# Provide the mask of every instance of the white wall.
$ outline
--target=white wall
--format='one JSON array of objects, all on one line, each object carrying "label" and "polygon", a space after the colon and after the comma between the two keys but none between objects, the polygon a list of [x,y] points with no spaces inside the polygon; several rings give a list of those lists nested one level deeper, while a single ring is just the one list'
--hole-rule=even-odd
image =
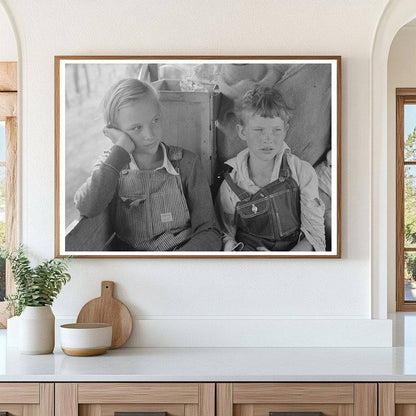
[{"label": "white wall", "polygon": [[388,236],[388,250],[389,254],[388,259],[388,306],[389,312],[394,312],[396,307],[395,300],[396,290],[395,286],[396,282],[396,273],[395,252],[396,248],[395,239],[396,226],[395,203],[395,196],[396,188],[395,183],[396,157],[396,88],[416,87],[416,25],[403,27],[396,35],[391,45],[388,63],[388,151],[389,157],[387,161],[388,179],[388,191],[389,197],[387,201],[388,205],[389,219]]},{"label": "white wall", "polygon": [[0,6],[0,61],[18,61],[18,54],[15,35],[14,35],[10,20],[5,10]]},{"label": "white wall", "polygon": [[391,341],[391,328],[388,321],[371,320],[371,300],[372,290],[370,249],[371,227],[370,57],[373,36],[387,0],[317,0],[265,0],[257,2],[236,0],[203,2],[172,0],[162,2],[125,0],[92,0],[88,1],[40,0],[33,2],[22,0],[0,0],[10,10],[21,40],[21,152],[21,239],[36,257],[53,257],[54,239],[54,86],[53,55],[188,55],[197,54],[216,55],[341,55],[343,60],[342,179],[342,259],[299,260],[279,259],[266,260],[162,259],[74,259],[71,266],[72,280],[55,303],[54,310],[59,319],[72,320],[86,301],[98,295],[100,280],[114,280],[118,286],[116,295],[126,303],[137,320],[135,336],[130,345],[386,345]]}]

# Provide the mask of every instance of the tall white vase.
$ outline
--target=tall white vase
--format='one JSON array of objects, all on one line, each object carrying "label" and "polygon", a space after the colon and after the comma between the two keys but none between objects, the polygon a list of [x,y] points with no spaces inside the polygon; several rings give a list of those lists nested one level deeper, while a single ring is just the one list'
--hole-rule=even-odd
[{"label": "tall white vase", "polygon": [[55,318],[50,306],[27,306],[25,308],[20,316],[19,323],[19,351],[23,354],[48,354],[53,352],[54,346],[54,342]]}]

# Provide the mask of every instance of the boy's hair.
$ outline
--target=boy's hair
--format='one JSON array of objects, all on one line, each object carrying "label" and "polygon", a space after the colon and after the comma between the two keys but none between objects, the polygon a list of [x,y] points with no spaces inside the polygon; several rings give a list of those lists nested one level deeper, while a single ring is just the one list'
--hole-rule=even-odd
[{"label": "boy's hair", "polygon": [[236,105],[236,111],[240,120],[240,124],[244,125],[244,113],[249,113],[253,115],[258,115],[265,118],[271,118],[278,117],[282,119],[286,125],[287,125],[292,115],[291,109],[289,109],[282,96],[275,88],[257,86],[256,87],[246,92]]},{"label": "boy's hair", "polygon": [[159,97],[158,93],[154,88],[154,87],[147,83],[134,78],[128,78],[120,81],[113,85],[107,92],[103,101],[103,111],[105,120],[108,126],[116,126],[116,121],[119,110],[123,107],[132,102],[140,100],[149,97],[153,97],[158,104],[159,102]]}]

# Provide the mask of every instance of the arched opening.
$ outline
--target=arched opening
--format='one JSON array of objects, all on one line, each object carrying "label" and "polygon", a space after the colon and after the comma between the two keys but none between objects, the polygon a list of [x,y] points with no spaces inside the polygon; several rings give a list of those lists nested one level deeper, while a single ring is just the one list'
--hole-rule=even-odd
[{"label": "arched opening", "polygon": [[388,179],[387,187],[389,197],[387,203],[389,215],[388,220],[388,252],[397,254],[388,258],[388,311],[416,311],[416,256],[414,240],[416,242],[416,224],[414,218],[416,211],[416,182],[413,178],[416,174],[416,153],[413,146],[416,130],[416,56],[413,52],[416,48],[416,20],[412,20],[401,28],[397,33],[392,42],[388,60],[388,83],[387,87],[388,113],[388,140],[387,144],[389,157],[387,161]]},{"label": "arched opening", "polygon": [[388,151],[391,147],[391,140],[395,140],[388,132],[389,107],[388,102],[388,58],[391,45],[395,36],[400,29],[416,17],[416,5],[413,0],[401,0],[388,3],[380,20],[374,39],[371,60],[371,120],[372,154],[371,164],[372,182],[372,203],[371,207],[372,229],[371,254],[372,262],[372,318],[377,319],[386,319],[388,308],[388,294],[391,289],[391,269],[395,262],[395,251],[390,242],[392,237],[390,225],[396,210],[392,208],[391,199],[396,200],[391,184],[391,177],[395,178],[394,166],[392,173],[391,155]]}]

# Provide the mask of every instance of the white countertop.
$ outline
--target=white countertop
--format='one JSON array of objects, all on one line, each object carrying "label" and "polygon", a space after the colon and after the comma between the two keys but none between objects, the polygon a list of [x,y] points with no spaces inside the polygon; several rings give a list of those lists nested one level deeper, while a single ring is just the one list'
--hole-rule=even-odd
[{"label": "white countertop", "polygon": [[6,348],[6,330],[0,330],[0,381],[47,382],[189,382],[225,382],[250,381],[254,382],[291,381],[367,381],[371,382],[406,381],[416,381],[416,335],[416,314],[394,314],[395,347],[391,348],[122,348],[109,351],[104,355],[93,357],[71,357],[64,354],[57,345],[54,354],[44,355],[23,355],[18,353],[17,348]]},{"label": "white countertop", "polygon": [[409,381],[416,381],[416,347],[379,348],[121,348],[96,357],[69,357],[57,348],[54,354],[44,355],[20,355],[15,348],[7,349],[5,341],[5,331],[0,331],[0,381],[74,382],[79,381],[151,382],[194,381],[202,382],[247,381]]}]

